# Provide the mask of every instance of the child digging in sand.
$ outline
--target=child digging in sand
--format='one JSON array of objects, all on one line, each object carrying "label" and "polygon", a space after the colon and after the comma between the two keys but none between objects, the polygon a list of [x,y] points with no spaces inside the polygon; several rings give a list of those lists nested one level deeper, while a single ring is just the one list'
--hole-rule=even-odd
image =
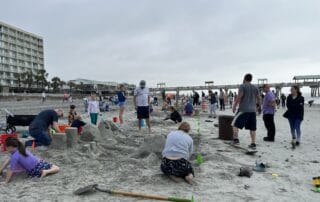
[{"label": "child digging in sand", "polygon": [[11,154],[11,157],[7,160],[3,164],[0,169],[0,175],[6,167],[10,164],[10,170],[7,171],[6,178],[6,183],[9,183],[14,173],[20,172],[22,171],[26,171],[29,176],[32,177],[40,177],[42,178],[49,174],[54,174],[58,172],[59,172],[59,167],[55,165],[47,163],[46,161],[39,159],[32,154],[32,153],[25,149],[24,145],[16,138],[14,137],[10,137],[6,139],[5,144],[8,150]]},{"label": "child digging in sand", "polygon": [[177,181],[182,177],[188,183],[192,184],[192,182],[194,175],[194,171],[192,167],[190,162],[188,161],[192,153],[193,149],[193,139],[189,136],[190,126],[187,122],[182,122],[177,131],[173,131],[168,135],[166,140],[165,147],[162,153],[163,159],[161,165],[161,169],[163,173],[171,178],[172,180]]}]

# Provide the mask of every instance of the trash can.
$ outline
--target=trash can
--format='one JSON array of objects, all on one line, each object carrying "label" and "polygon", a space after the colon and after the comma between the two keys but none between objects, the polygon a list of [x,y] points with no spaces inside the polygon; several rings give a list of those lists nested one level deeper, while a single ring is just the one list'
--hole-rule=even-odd
[{"label": "trash can", "polygon": [[226,140],[232,140],[233,138],[233,129],[231,125],[232,122],[234,118],[234,116],[226,115],[223,115],[219,116],[219,139]]}]

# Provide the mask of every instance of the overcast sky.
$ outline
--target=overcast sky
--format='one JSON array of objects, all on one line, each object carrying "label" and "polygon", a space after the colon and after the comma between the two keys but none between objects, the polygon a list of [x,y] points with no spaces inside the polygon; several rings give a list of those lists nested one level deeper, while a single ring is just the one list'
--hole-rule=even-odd
[{"label": "overcast sky", "polygon": [[66,80],[80,78],[111,81],[126,82],[137,84],[140,79],[145,79],[150,86],[154,86],[158,82],[166,82],[167,86],[178,85],[200,85],[207,81],[213,81],[217,84],[227,84],[240,83],[245,73],[249,72],[253,73],[255,81],[259,78],[268,78],[269,82],[290,81],[294,75],[320,74],[320,0],[314,0],[218,0],[189,0],[76,0],[0,0],[1,11],[0,20],[10,24],[40,35],[44,38],[45,54],[45,67],[51,76],[58,76]]}]

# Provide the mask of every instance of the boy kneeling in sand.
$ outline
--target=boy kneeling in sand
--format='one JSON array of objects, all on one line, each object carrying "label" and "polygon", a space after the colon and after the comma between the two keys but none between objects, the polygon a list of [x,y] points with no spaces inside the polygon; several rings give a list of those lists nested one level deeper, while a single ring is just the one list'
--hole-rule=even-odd
[{"label": "boy kneeling in sand", "polygon": [[194,171],[189,160],[193,150],[193,139],[189,136],[190,126],[187,122],[182,122],[177,131],[171,132],[167,137],[165,147],[162,153],[163,159],[161,165],[161,169],[164,174],[168,176],[176,182],[179,178],[183,178],[187,182],[191,184],[194,176]]},{"label": "boy kneeling in sand", "polygon": [[25,149],[24,145],[16,138],[14,137],[10,137],[6,139],[5,144],[8,150],[11,153],[11,157],[7,160],[3,164],[0,169],[0,175],[4,169],[10,164],[10,170],[7,171],[6,178],[6,183],[9,183],[13,175],[13,173],[17,172],[26,171],[29,176],[32,177],[44,177],[49,174],[53,174],[59,172],[59,167],[55,165],[49,163],[34,156],[32,153]]}]

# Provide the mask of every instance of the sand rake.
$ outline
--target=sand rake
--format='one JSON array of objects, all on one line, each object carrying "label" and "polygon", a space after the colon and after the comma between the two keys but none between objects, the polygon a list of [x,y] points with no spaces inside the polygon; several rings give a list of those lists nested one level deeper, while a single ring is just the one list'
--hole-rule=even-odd
[{"label": "sand rake", "polygon": [[97,191],[106,193],[114,195],[120,195],[125,196],[142,198],[149,199],[160,200],[164,201],[181,202],[195,202],[193,196],[192,199],[182,199],[174,197],[170,197],[155,195],[142,194],[142,193],[127,192],[114,190],[100,189],[98,186],[98,184],[94,184],[81,188],[80,188],[74,192],[74,194],[79,195],[81,195],[94,192]]}]

